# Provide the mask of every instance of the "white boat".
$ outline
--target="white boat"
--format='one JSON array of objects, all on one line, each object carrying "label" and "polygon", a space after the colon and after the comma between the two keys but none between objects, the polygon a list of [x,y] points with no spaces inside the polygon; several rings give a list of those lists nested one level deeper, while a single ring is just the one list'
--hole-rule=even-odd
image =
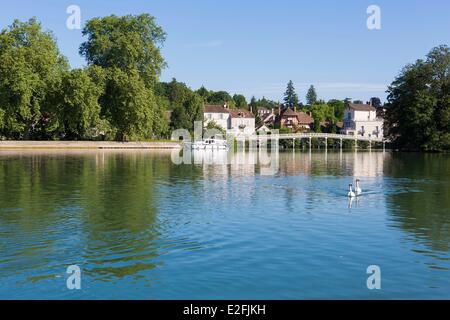
[{"label": "white boat", "polygon": [[201,141],[196,141],[192,143],[189,144],[192,150],[228,150],[229,148],[228,144],[226,140],[216,139],[205,139]]}]

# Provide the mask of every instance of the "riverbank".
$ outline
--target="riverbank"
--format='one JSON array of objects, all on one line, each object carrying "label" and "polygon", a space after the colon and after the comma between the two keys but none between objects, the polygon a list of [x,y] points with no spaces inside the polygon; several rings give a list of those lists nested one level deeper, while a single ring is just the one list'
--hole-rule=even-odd
[{"label": "riverbank", "polygon": [[105,141],[0,141],[0,150],[36,149],[170,149],[181,148],[180,143],[176,142],[165,141],[161,142],[157,141],[147,142],[127,142]]}]

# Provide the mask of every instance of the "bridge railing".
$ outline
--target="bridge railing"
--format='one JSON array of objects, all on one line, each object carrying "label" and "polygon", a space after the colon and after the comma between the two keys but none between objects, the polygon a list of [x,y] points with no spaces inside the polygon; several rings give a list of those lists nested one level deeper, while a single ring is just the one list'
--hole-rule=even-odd
[{"label": "bridge railing", "polygon": [[285,139],[294,139],[317,138],[335,139],[352,140],[362,141],[379,142],[385,142],[384,138],[376,137],[368,137],[356,135],[335,134],[331,133],[293,133],[291,134],[276,134],[266,135],[268,134],[262,135],[239,135],[235,137],[239,140],[243,139],[256,140],[263,140],[278,139],[276,140]]}]

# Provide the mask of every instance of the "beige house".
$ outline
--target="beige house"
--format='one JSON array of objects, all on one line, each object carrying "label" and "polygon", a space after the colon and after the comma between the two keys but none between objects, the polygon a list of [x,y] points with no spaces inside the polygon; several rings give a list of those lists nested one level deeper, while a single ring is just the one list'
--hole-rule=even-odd
[{"label": "beige house", "polygon": [[230,134],[255,134],[255,118],[253,114],[249,111],[241,109],[229,109],[227,105],[205,105],[204,110],[205,127],[209,122],[213,121],[225,130]]},{"label": "beige house", "polygon": [[358,135],[368,137],[375,137],[379,138],[383,137],[383,119],[378,117],[377,116],[376,108],[368,104],[354,104],[350,103],[345,109],[344,114],[344,123],[343,127],[342,132],[347,135]]}]

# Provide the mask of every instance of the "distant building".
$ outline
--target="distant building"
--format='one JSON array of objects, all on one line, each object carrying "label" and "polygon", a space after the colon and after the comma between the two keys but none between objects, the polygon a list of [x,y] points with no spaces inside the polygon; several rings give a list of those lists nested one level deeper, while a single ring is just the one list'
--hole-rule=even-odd
[{"label": "distant building", "polygon": [[205,127],[209,122],[214,121],[218,125],[231,134],[255,134],[255,117],[250,111],[241,109],[231,109],[226,105],[205,105],[204,110]]},{"label": "distant building", "polygon": [[258,107],[257,110],[257,114],[261,119],[269,115],[274,113],[274,109],[272,108],[262,107]]},{"label": "distant building", "polygon": [[281,111],[278,121],[280,125],[280,127],[284,127],[292,129],[311,129],[314,122],[314,119],[309,114],[302,112],[298,112],[290,108],[286,108],[285,110]]},{"label": "distant building", "polygon": [[368,104],[357,104],[349,103],[344,112],[344,123],[343,127],[342,132],[347,135],[358,135],[368,137],[376,137],[378,138],[383,137],[383,119],[378,117],[376,108]]},{"label": "distant building", "polygon": [[271,132],[271,129],[265,125],[262,125],[258,127],[256,131],[260,134],[267,134]]},{"label": "distant building", "polygon": [[257,113],[260,120],[261,118],[261,125],[272,125],[275,123],[276,117],[274,110],[274,108],[258,107],[257,109]]}]

